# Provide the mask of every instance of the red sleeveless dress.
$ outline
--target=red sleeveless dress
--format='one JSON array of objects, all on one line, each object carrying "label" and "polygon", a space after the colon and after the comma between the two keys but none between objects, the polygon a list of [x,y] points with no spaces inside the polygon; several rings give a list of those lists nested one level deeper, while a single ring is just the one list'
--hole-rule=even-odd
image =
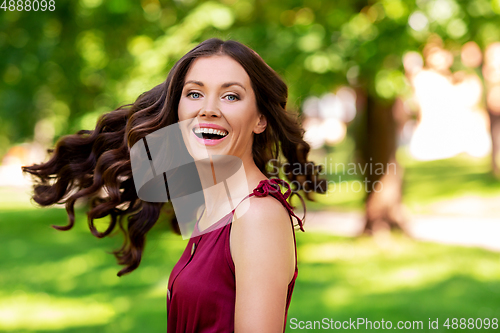
[{"label": "red sleeveless dress", "polygon": [[[169,280],[167,294],[167,332],[189,333],[194,332],[206,333],[211,332],[234,332],[235,293],[236,295],[235,268],[231,255],[229,238],[234,210],[207,229],[203,234],[190,238],[186,248],[171,273]],[[302,221],[293,213],[293,209],[286,200],[291,193],[289,184],[282,180],[275,178],[261,181],[257,187],[245,199],[252,196],[264,196],[271,195],[282,203],[289,213],[293,229],[292,215],[297,219],[301,230],[303,231]],[[294,232],[295,256],[295,272],[288,289],[283,330],[285,330],[287,313],[298,272],[295,234]],[[282,195],[279,184],[287,188],[286,193]]]}]

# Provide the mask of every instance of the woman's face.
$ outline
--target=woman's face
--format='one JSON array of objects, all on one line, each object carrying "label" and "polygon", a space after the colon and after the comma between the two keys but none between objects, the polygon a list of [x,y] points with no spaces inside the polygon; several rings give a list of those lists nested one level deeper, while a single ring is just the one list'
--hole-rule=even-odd
[{"label": "woman's face", "polygon": [[244,161],[252,157],[252,149],[253,135],[262,133],[267,125],[265,117],[258,111],[254,92],[251,85],[251,80],[242,66],[232,58],[226,55],[216,55],[196,59],[192,64],[186,75],[178,109],[179,121],[187,125],[187,142],[192,149],[212,155],[231,155],[239,157]]}]

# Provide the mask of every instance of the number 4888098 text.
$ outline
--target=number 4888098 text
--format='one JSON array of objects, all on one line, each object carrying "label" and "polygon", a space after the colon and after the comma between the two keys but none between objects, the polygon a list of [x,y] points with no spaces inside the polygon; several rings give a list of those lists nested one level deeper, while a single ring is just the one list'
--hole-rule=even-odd
[{"label": "number 4888098 text", "polygon": [[44,0],[16,0],[18,1],[12,0],[4,0],[1,5],[0,9],[6,11],[28,11],[26,12],[33,11],[55,11],[55,0],[48,0],[50,1]]}]

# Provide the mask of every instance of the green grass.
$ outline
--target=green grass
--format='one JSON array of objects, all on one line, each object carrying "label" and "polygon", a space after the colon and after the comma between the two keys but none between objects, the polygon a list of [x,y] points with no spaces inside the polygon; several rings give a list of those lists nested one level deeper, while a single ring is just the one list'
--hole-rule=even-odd
[{"label": "green grass", "polygon": [[[1,189],[0,196],[3,200],[0,212],[0,288],[0,331],[13,332],[65,332],[69,333],[132,332],[166,332],[166,286],[170,270],[178,259],[185,245],[184,241],[168,232],[166,226],[160,225],[151,233],[143,261],[138,270],[121,278],[116,277],[117,266],[112,255],[105,253],[120,245],[122,238],[95,239],[88,231],[83,213],[79,212],[75,229],[65,232],[53,230],[49,224],[66,224],[66,214],[62,208],[36,209],[25,203],[17,202],[16,193]],[[351,239],[298,231],[299,273],[288,317],[303,321],[311,321],[329,318],[342,321],[360,317],[375,321],[383,319],[395,323],[399,320],[422,320],[426,326],[429,318],[439,318],[442,324],[447,317],[466,318],[500,318],[500,254],[484,250],[417,242],[397,235],[385,240],[367,238]]]},{"label": "green grass", "polygon": [[159,227],[150,237],[146,255],[140,268],[132,274],[119,278],[115,275],[120,268],[112,255],[106,253],[118,247],[121,243],[120,235],[107,239],[96,239],[89,232],[81,212],[74,229],[64,232],[50,228],[50,224],[66,224],[66,217],[64,209],[52,209],[1,210],[0,215],[0,251],[4,254],[0,260],[0,330],[22,332],[161,332],[166,330],[165,305],[165,292],[169,273],[185,246],[185,242]]},{"label": "green grass", "polygon": [[[427,328],[429,317],[442,323],[448,318],[485,318],[500,317],[500,254],[474,248],[465,248],[413,241],[397,235],[388,240],[381,241],[371,238],[349,239],[310,233],[298,236],[300,260],[299,278],[290,311],[289,317],[304,321],[311,321],[329,318],[342,321],[359,318],[367,318],[372,321],[389,320],[395,325],[399,321],[417,321],[422,320]],[[442,327],[439,331],[448,331]]]},{"label": "green grass", "polygon": [[426,205],[441,200],[459,197],[466,195],[471,195],[483,197],[500,196],[500,181],[494,178],[490,171],[490,157],[475,158],[465,154],[462,154],[448,159],[432,161],[417,161],[411,158],[405,150],[398,151],[398,157],[405,169],[403,193],[404,197],[404,202],[411,207],[415,205]]}]

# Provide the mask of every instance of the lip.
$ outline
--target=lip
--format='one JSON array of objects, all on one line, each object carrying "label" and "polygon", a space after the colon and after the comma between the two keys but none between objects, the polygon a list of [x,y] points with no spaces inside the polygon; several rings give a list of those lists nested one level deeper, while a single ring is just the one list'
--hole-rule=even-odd
[{"label": "lip", "polygon": [[[192,134],[198,142],[206,146],[213,146],[218,144],[228,137],[229,135],[229,131],[223,127],[219,125],[207,123],[199,123],[190,130]],[[218,130],[222,130],[228,133],[225,137],[218,139],[213,139],[211,140],[200,138],[194,133],[194,130],[198,128],[210,128]]]},{"label": "lip", "polygon": [[219,130],[223,130],[227,132],[229,132],[227,129],[221,126],[216,124],[206,123],[200,123],[198,124],[191,129],[193,130],[197,128],[210,128]]}]

